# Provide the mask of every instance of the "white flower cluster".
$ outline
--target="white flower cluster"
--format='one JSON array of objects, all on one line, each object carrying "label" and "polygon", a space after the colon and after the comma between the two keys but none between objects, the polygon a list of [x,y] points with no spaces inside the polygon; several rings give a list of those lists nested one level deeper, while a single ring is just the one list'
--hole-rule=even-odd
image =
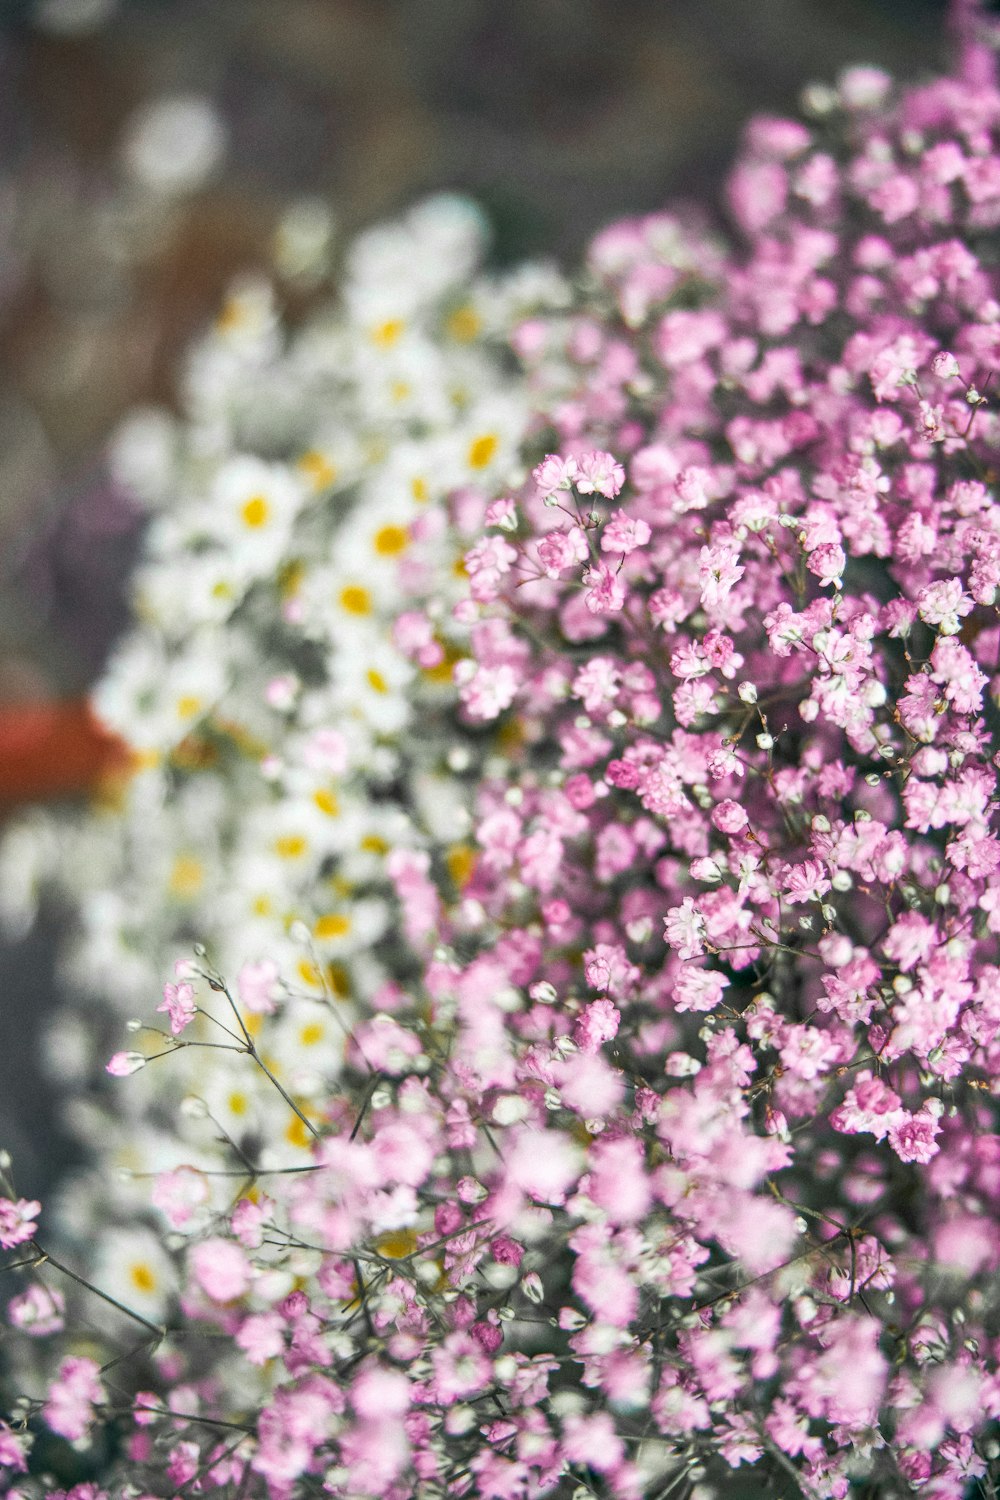
[{"label": "white flower cluster", "polygon": [[[483,497],[515,481],[530,407],[506,347],[513,326],[568,296],[556,273],[537,266],[503,278],[480,271],[485,228],[474,206],[442,196],[358,237],[346,252],[337,302],[289,326],[273,288],[260,278],[238,284],[185,370],[182,414],[139,412],[120,430],[110,454],[114,476],[152,512],[134,591],[135,622],[95,694],[97,713],[130,747],[130,770],[96,807],[76,818],[37,812],[12,829],[0,850],[0,889],[8,923],[24,926],[38,892],[53,886],[68,897],[78,919],[63,965],[78,1006],[57,1020],[47,1050],[65,1083],[92,1076],[121,1041],[122,1019],[151,1015],[165,978],[202,943],[217,970],[236,980],[245,1023],[263,1038],[267,1066],[302,1113],[294,1116],[260,1067],[235,1065],[222,1031],[201,1019],[168,1067],[149,1068],[114,1100],[134,1113],[115,1125],[99,1105],[75,1103],[73,1124],[121,1175],[162,1171],[184,1160],[209,1168],[233,1139],[265,1166],[289,1161],[311,1143],[303,1120],[328,1092],[358,1007],[388,978],[386,850],[444,842],[460,884],[467,819],[449,763],[446,721],[436,736],[435,703],[444,702],[461,636],[451,608],[463,595],[462,534],[478,535]],[[102,1283],[139,1311],[156,1312],[167,1289],[153,1238],[141,1230],[113,1237],[131,1267],[104,1265]],[[426,613],[426,644],[417,661],[394,640],[393,623],[403,604]],[[100,1200],[69,1190],[68,1224],[89,1233]],[[174,1044],[136,1028],[137,1059]],[[149,1196],[121,1186],[123,1212]],[[209,1010],[219,998],[201,984],[197,1000]]]}]

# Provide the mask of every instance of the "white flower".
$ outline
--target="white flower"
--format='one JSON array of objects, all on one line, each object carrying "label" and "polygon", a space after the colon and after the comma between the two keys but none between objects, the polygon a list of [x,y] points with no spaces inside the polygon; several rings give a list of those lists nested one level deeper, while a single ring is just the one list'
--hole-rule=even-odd
[{"label": "white flower", "polygon": [[95,1284],[140,1316],[153,1321],[162,1319],[178,1284],[176,1270],[159,1239],[148,1230],[133,1228],[116,1227],[108,1232],[102,1239],[94,1275]]}]

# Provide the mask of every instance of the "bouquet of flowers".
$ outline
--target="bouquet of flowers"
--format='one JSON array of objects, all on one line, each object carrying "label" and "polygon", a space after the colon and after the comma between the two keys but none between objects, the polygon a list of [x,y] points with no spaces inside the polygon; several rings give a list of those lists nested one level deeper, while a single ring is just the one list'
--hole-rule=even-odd
[{"label": "bouquet of flowers", "polygon": [[973,18],[956,74],[903,90],[869,67],[806,94],[804,120],[755,119],[728,187],[735,244],[666,213],[616,225],[597,236],[575,287],[536,267],[501,282],[471,279],[476,220],[451,200],[363,238],[348,256],[341,312],[285,338],[266,293],[244,287],[191,365],[185,422],[146,417],[119,439],[115,462],[158,510],[137,585],[138,624],[98,693],[97,708],[134,749],[131,779],[76,828],[24,825],[5,846],[13,893],[56,879],[81,913],[72,977],[103,1004],[62,1020],[51,1051],[85,1075],[117,1009],[133,1035],[107,1064],[116,1092],[72,1106],[95,1166],[62,1196],[59,1261],[8,1178],[0,1238],[28,1278],[8,1317],[32,1341],[0,1449],[17,1495],[271,1497],[700,1497],[735,1493],[989,1495],[1000,1478],[998,803],[1000,663],[997,370],[1000,366],[1000,92]]}]

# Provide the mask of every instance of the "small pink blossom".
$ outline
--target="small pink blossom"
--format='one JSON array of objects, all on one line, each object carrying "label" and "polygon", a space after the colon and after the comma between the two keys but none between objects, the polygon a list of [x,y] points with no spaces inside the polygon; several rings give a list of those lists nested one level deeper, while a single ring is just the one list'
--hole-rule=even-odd
[{"label": "small pink blossom", "polygon": [[28,1439],[24,1436],[16,1434],[4,1423],[0,1421],[0,1467],[18,1472],[27,1472],[27,1461]]},{"label": "small pink blossom", "polygon": [[197,1011],[197,1006],[193,986],[185,981],[177,984],[166,983],[163,990],[164,999],[157,1008],[158,1012],[168,1012],[171,1032],[174,1036],[181,1034],[194,1018]]},{"label": "small pink blossom", "polygon": [[840,585],[847,561],[845,552],[839,544],[825,543],[816,547],[807,557],[807,567],[818,579],[822,586]]},{"label": "small pink blossom", "polygon": [[936,1139],[941,1129],[936,1112],[925,1107],[915,1115],[905,1117],[898,1120],[889,1128],[888,1135],[889,1144],[903,1162],[928,1163],[940,1149]]},{"label": "small pink blossom", "polygon": [[509,572],[518,555],[516,550],[499,536],[483,537],[465,554],[464,565],[469,578],[471,595],[477,602],[486,603],[496,598],[500,591],[503,579]]},{"label": "small pink blossom", "polygon": [[147,1059],[143,1054],[132,1051],[122,1051],[112,1055],[105,1067],[105,1071],[110,1075],[116,1077],[127,1077],[137,1072],[146,1066]]},{"label": "small pink blossom", "polygon": [[495,500],[487,507],[484,517],[484,524],[489,527],[494,526],[507,531],[517,530],[518,520],[517,508],[514,500],[510,497],[503,497]]},{"label": "small pink blossom", "polygon": [[625,481],[625,474],[623,468],[611,454],[603,451],[594,451],[581,456],[578,461],[578,476],[575,484],[581,494],[597,493],[608,499],[616,497],[620,492]]},{"label": "small pink blossom", "polygon": [[718,971],[700,968],[690,963],[684,965],[674,984],[673,993],[674,1005],[678,1011],[709,1012],[721,1003],[724,991],[730,984],[729,979]]},{"label": "small pink blossom", "polygon": [[260,1367],[283,1352],[285,1346],[284,1331],[284,1321],[277,1312],[254,1314],[244,1319],[235,1336],[235,1342],[244,1353],[249,1363]]},{"label": "small pink blossom", "polygon": [[627,593],[618,572],[604,564],[597,564],[584,572],[583,581],[588,588],[584,596],[587,608],[593,614],[617,613],[623,609]]},{"label": "small pink blossom", "polygon": [[538,540],[536,549],[546,576],[553,580],[558,579],[563,572],[587,560],[589,553],[586,536],[580,526],[572,526],[565,530],[558,529],[548,532]]},{"label": "small pink blossom", "polygon": [[740,804],[730,799],[724,799],[715,806],[712,813],[712,822],[719,831],[731,837],[742,833],[748,828],[749,820],[745,810]]},{"label": "small pink blossom", "polygon": [[213,1302],[226,1303],[243,1296],[250,1286],[251,1270],[247,1256],[239,1245],[220,1237],[212,1237],[194,1245],[189,1254],[189,1261],[194,1278],[205,1293]]},{"label": "small pink blossom", "polygon": [[33,1200],[0,1198],[0,1248],[9,1249],[33,1239],[37,1227],[34,1222],[41,1210],[40,1202]]},{"label": "small pink blossom", "polygon": [[611,1040],[617,1035],[622,1014],[610,1000],[603,999],[592,1002],[585,1007],[574,1028],[573,1038],[580,1050],[586,1053],[597,1052],[604,1042]]},{"label": "small pink blossom", "polygon": [[35,1283],[8,1304],[7,1316],[12,1325],[36,1337],[44,1337],[60,1331],[64,1326],[65,1300],[63,1294],[58,1289]]},{"label": "small pink blossom", "polygon": [[664,935],[669,946],[675,949],[681,959],[698,958],[704,951],[704,942],[706,935],[706,923],[691,897],[686,897],[679,906],[671,908],[664,920]]},{"label": "small pink blossom", "polygon": [[506,1160],[507,1176],[509,1181],[524,1192],[544,1203],[560,1202],[579,1175],[582,1165],[579,1149],[561,1133],[553,1130],[524,1129],[518,1133]]},{"label": "small pink blossom", "polygon": [[698,572],[701,585],[701,602],[706,609],[714,609],[729,593],[745,572],[745,568],[736,562],[737,553],[729,546],[702,546],[699,557]]},{"label": "small pink blossom", "polygon": [[627,555],[649,543],[652,534],[648,523],[641,519],[632,519],[619,509],[608,521],[604,527],[601,536],[601,550]]},{"label": "small pink blossom", "polygon": [[305,743],[303,749],[303,761],[309,769],[332,776],[342,776],[348,768],[349,756],[347,740],[339,730],[328,727],[322,727],[313,731]]},{"label": "small pink blossom", "polygon": [[208,1182],[203,1173],[192,1167],[182,1166],[174,1170],[158,1174],[151,1190],[151,1202],[162,1211],[173,1228],[181,1230],[196,1220],[200,1210],[207,1204],[210,1194]]},{"label": "small pink blossom", "polygon": [[533,478],[540,492],[546,496],[570,489],[577,477],[579,471],[576,460],[572,458],[565,459],[550,454],[533,471]]},{"label": "small pink blossom", "polygon": [[84,1357],[70,1357],[61,1362],[56,1379],[51,1383],[43,1412],[44,1420],[54,1432],[72,1442],[84,1437],[94,1417],[94,1406],[102,1400],[103,1395],[98,1364],[94,1360]]},{"label": "small pink blossom", "polygon": [[821,862],[816,860],[808,860],[801,864],[788,867],[784,873],[782,884],[782,889],[787,900],[793,904],[801,904],[820,899],[831,890],[831,883],[825,868]]}]

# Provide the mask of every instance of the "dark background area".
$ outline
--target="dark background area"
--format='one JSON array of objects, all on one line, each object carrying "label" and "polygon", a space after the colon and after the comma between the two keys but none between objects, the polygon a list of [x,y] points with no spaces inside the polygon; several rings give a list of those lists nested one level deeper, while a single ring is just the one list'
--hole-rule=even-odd
[{"label": "dark background area", "polygon": [[[306,194],[330,201],[342,236],[431,190],[457,187],[478,196],[493,220],[499,258],[553,253],[571,262],[596,227],[616,215],[648,211],[680,196],[712,203],[749,112],[794,110],[802,86],[856,61],[877,64],[912,78],[944,58],[945,0],[117,0],[0,0],[0,720],[26,703],[85,692],[123,620],[123,583],[137,545],[138,520],[101,474],[100,449],[119,417],[136,403],[169,399],[178,358],[238,270],[265,265],[276,220],[291,200]],[[53,1002],[57,925],[50,922],[20,943],[0,948],[0,1143],[16,1153],[21,1190],[42,1191],[58,1156],[54,1100],[34,1061],[41,1017]],[[225,151],[212,174],[183,192],[153,193],[126,166],[125,148],[144,103],[178,93],[210,100],[225,130]],[[16,789],[0,787],[0,802],[14,800]]]}]

